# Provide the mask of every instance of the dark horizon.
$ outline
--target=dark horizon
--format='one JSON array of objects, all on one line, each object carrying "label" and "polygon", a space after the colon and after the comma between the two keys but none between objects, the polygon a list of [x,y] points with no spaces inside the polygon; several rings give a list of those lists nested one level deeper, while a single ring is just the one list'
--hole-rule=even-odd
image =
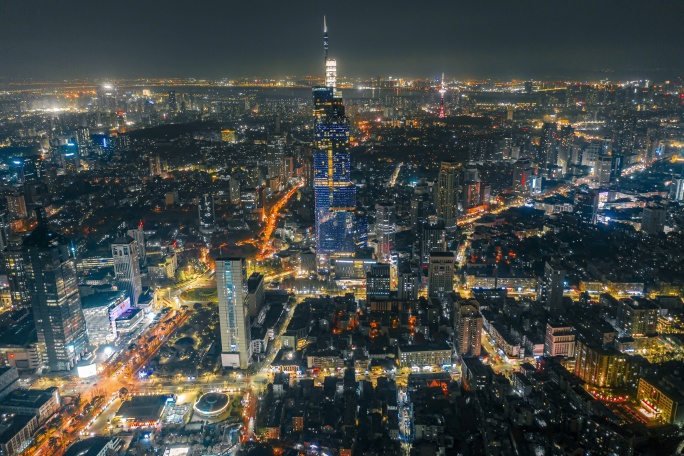
[{"label": "dark horizon", "polygon": [[[330,57],[337,58],[340,77],[436,77],[443,72],[455,79],[532,79],[543,80],[568,79],[674,79],[684,73],[681,20],[684,15],[684,3],[667,0],[646,4],[632,0],[605,0],[598,4],[584,0],[563,4],[534,0],[515,2],[492,0],[484,2],[449,3],[416,11],[414,2],[399,0],[389,6],[350,0],[340,10],[311,1],[293,3],[269,2],[260,8],[199,0],[190,9],[184,1],[172,0],[159,5],[122,0],[111,5],[75,0],[68,4],[43,0],[23,1],[9,0],[0,9],[5,20],[0,35],[0,78],[33,80],[155,78],[234,79],[255,76],[279,79],[289,75],[316,75],[322,72],[323,48],[323,14],[327,15],[330,38]],[[602,76],[608,67],[614,71]]]}]

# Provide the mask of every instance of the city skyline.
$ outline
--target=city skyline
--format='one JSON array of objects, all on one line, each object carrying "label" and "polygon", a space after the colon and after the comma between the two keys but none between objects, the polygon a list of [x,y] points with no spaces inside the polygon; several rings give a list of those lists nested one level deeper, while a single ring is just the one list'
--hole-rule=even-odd
[{"label": "city skyline", "polygon": [[683,36],[677,20],[684,12],[681,2],[659,2],[644,9],[639,1],[573,2],[572,7],[540,1],[520,3],[498,1],[445,4],[432,9],[417,9],[407,2],[393,2],[392,7],[351,1],[337,10],[310,2],[286,4],[274,1],[258,12],[257,20],[248,20],[257,12],[248,6],[200,3],[196,8],[179,10],[183,4],[168,1],[162,9],[146,4],[137,4],[124,0],[113,7],[82,2],[66,10],[60,3],[46,2],[39,6],[17,1],[3,6],[6,25],[0,33],[0,59],[3,63],[2,78],[26,78],[50,80],[82,78],[170,77],[225,78],[318,74],[315,61],[309,57],[318,53],[312,37],[320,35],[322,15],[326,14],[331,40],[332,57],[345,62],[339,73],[349,77],[371,77],[396,74],[406,77],[438,77],[443,71],[457,78],[538,79],[601,79],[600,74],[622,80],[637,77],[655,80],[674,79],[681,74],[684,52],[678,44]]}]

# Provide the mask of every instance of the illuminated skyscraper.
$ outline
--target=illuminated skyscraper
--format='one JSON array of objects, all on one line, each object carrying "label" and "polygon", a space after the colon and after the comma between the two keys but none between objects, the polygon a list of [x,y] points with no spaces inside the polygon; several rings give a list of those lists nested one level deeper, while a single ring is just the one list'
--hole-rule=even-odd
[{"label": "illuminated skyscraper", "polygon": [[221,338],[221,359],[223,367],[230,367],[244,369],[248,368],[251,358],[251,349],[248,292],[248,282],[246,270],[246,262],[244,258],[217,258],[216,263],[216,277]]},{"label": "illuminated skyscraper", "polygon": [[444,73],[442,74],[441,85],[439,91],[441,99],[440,100],[440,105],[439,118],[444,118],[445,116],[445,109],[444,96],[446,92],[445,86],[444,83]]},{"label": "illuminated skyscraper", "polygon": [[44,213],[40,208],[37,212],[38,226],[24,241],[22,249],[24,266],[26,270],[26,282],[32,305],[39,343],[45,347],[50,370],[55,371],[70,370],[86,350],[87,339],[85,321],[81,306],[76,269],[74,260],[69,256],[67,246],[58,244],[56,235],[48,231]]},{"label": "illuminated skyscraper", "polygon": [[169,111],[174,112],[178,111],[178,106],[176,96],[176,92],[174,91],[169,91],[168,96],[168,103]]},{"label": "illuminated skyscraper", "polygon": [[[354,212],[356,208],[356,189],[350,178],[350,160],[349,147],[350,127],[341,96],[336,90],[334,85],[313,88],[314,114],[314,185],[315,207],[316,239],[317,255],[335,255],[351,254],[355,251],[356,233]],[[327,27],[324,27],[325,36],[324,41],[327,70]],[[329,74],[326,70],[326,84],[334,84],[334,79],[328,79]]]},{"label": "illuminated skyscraper", "polygon": [[385,262],[389,262],[390,256],[390,252],[395,249],[396,217],[396,206],[388,202],[380,202],[376,204],[376,220],[375,229],[377,241],[377,247],[376,254],[379,260]]},{"label": "illuminated skyscraper", "polygon": [[142,291],[138,246],[136,240],[129,236],[124,236],[115,239],[111,246],[112,256],[114,261],[115,279],[116,285],[118,290],[124,290],[130,298],[131,305],[136,306]]},{"label": "illuminated skyscraper", "polygon": [[457,205],[459,184],[460,164],[453,162],[442,162],[438,177],[437,186],[437,190],[435,194],[435,204],[439,220],[443,222],[447,230],[456,228],[457,219]]},{"label": "illuminated skyscraper", "polygon": [[207,193],[201,196],[199,204],[199,217],[200,233],[209,235],[214,232],[216,227],[215,222],[215,211],[213,194]]}]

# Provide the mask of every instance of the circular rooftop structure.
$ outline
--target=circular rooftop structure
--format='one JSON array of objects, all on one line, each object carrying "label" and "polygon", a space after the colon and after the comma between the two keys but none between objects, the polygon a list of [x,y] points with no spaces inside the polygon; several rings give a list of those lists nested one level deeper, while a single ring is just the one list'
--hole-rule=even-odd
[{"label": "circular rooftop structure", "polygon": [[226,411],[229,404],[229,398],[226,394],[218,392],[204,393],[195,404],[194,408],[196,412],[205,417],[217,417]]}]

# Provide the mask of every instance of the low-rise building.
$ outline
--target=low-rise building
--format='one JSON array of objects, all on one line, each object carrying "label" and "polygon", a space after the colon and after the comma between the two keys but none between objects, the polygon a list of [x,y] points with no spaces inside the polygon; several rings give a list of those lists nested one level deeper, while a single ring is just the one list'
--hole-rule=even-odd
[{"label": "low-rise building", "polygon": [[441,366],[452,363],[452,349],[447,343],[434,345],[400,345],[398,351],[398,359],[401,367],[424,366]]},{"label": "low-rise building", "polygon": [[58,410],[61,405],[61,400],[58,388],[52,387],[44,390],[15,390],[5,397],[0,403],[0,412],[4,413],[30,415],[36,416],[39,424],[43,424],[46,421]]}]

